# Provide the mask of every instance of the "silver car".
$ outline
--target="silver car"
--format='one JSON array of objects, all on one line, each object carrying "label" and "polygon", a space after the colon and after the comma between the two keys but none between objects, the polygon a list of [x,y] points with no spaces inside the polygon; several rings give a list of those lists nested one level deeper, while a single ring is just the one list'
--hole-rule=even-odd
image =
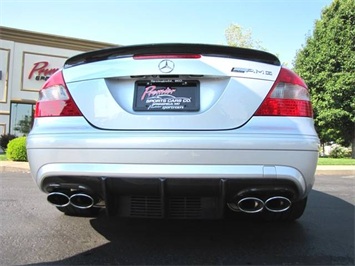
[{"label": "silver car", "polygon": [[96,215],[102,208],[110,215],[150,218],[217,219],[233,214],[256,216],[268,220],[295,220],[303,214],[309,193],[314,183],[314,177],[318,156],[319,141],[313,125],[312,110],[308,90],[303,80],[290,70],[280,65],[278,58],[271,54],[261,51],[224,46],[193,44],[153,44],[112,48],[80,54],[67,60],[63,68],[50,77],[40,91],[35,113],[35,121],[27,140],[27,150],[32,175],[39,188],[48,194],[48,201],[68,215]]}]

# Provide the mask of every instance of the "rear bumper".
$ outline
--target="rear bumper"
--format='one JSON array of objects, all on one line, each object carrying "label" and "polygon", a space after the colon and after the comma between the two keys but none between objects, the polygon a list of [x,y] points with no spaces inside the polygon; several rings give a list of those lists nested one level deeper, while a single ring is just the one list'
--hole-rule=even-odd
[{"label": "rear bumper", "polygon": [[[101,140],[85,136],[84,140],[70,136],[28,136],[27,151],[32,175],[39,187],[43,188],[43,181],[52,176],[78,176],[124,178],[179,178],[198,179],[203,178],[212,179],[217,178],[240,179],[271,178],[293,180],[302,195],[308,192],[314,183],[314,175],[318,159],[317,138],[304,139],[301,141],[297,138],[264,138],[252,136],[238,136],[238,139],[221,134],[206,138],[194,136],[193,139],[187,137],[185,144],[182,137],[172,144],[173,138],[148,137],[150,138],[131,136],[125,135],[112,138],[107,137]],[[96,148],[90,147],[93,143],[99,147]],[[35,147],[36,143],[40,143],[40,147]],[[314,150],[309,149],[313,144]]]},{"label": "rear bumper", "polygon": [[62,192],[68,195],[82,193],[87,194],[96,199],[97,206],[104,206],[108,215],[117,215],[125,217],[146,218],[217,219],[225,217],[227,207],[234,204],[244,197],[256,197],[264,202],[271,197],[285,197],[294,203],[306,197],[312,188],[314,181],[314,171],[310,166],[307,173],[302,173],[294,167],[273,165],[190,165],[124,164],[51,163],[41,166],[37,173],[38,186],[47,193]]},{"label": "rear bumper", "polygon": [[[166,180],[181,187],[183,184],[187,184],[183,191],[191,191],[190,185],[194,182],[202,184],[200,188],[198,185],[194,193],[202,195],[205,193],[210,194],[207,188],[205,192],[203,184],[220,182],[222,180],[233,183],[259,183],[262,185],[276,185],[286,183],[293,186],[296,195],[295,200],[302,199],[308,193],[312,180],[306,180],[300,172],[292,167],[280,166],[254,165],[158,165],[136,164],[90,164],[68,163],[59,163],[55,164],[47,164],[40,168],[37,175],[41,181],[40,187],[47,192],[52,184],[65,182],[84,185],[94,180],[92,185],[94,191],[97,186],[96,182],[101,182],[102,179],[119,180],[132,180],[127,183],[138,183],[144,186],[152,182],[152,180]],[[118,185],[115,192],[120,193],[124,193],[128,190],[121,189]],[[171,186],[171,191],[174,192],[175,187]],[[160,189],[154,189],[151,191],[157,191]],[[148,194],[149,189],[145,186]],[[136,190],[143,190],[137,187]]]},{"label": "rear bumper", "polygon": [[[197,199],[203,207],[209,205],[205,210],[214,209],[213,216],[220,215],[227,203],[233,201],[235,197],[244,191],[262,192],[261,198],[276,195],[282,196],[286,194],[293,202],[306,198],[314,183],[314,178],[318,157],[318,137],[309,129],[306,133],[302,128],[308,128],[309,120],[298,120],[286,127],[278,128],[279,132],[271,132],[270,125],[251,123],[241,129],[228,131],[174,132],[165,132],[125,131],[115,132],[101,131],[81,123],[75,124],[60,131],[42,122],[36,126],[27,139],[27,150],[32,175],[38,185],[44,192],[49,193],[63,187],[80,191],[83,188],[106,202],[106,207],[112,200],[125,217],[130,211],[124,206],[133,206],[137,202],[143,206],[159,206],[159,215],[163,217],[171,215],[164,212],[168,207],[177,204],[195,204]],[[280,133],[288,130],[290,134]]]},{"label": "rear bumper", "polygon": [[[194,176],[188,179],[185,171],[176,171],[173,176],[170,171],[166,173],[160,169],[160,173],[167,177],[151,177],[152,174],[145,174],[138,177],[130,171],[124,172],[125,167],[132,168],[132,166],[115,166],[110,169],[114,171],[106,171],[105,176],[91,171],[89,176],[84,175],[94,168],[77,165],[70,165],[66,170],[67,176],[62,175],[63,171],[62,166],[47,165],[43,170],[53,169],[48,171],[49,177],[45,178],[42,187],[46,193],[61,192],[70,195],[81,193],[87,194],[98,200],[96,202],[99,207],[104,205],[108,214],[126,217],[153,218],[181,218],[185,219],[192,218],[214,219],[223,218],[228,204],[234,203],[245,197],[256,197],[264,201],[271,197],[280,196],[285,197],[294,202],[304,198],[307,194],[306,182],[297,170],[287,167],[275,167],[271,171],[270,167],[252,166],[245,167],[241,166],[233,167],[235,172],[240,171],[240,176],[227,173],[212,174],[223,168],[216,166],[209,166],[216,169],[211,171],[194,167]],[[268,175],[274,170],[278,172],[278,177]],[[116,170],[124,170],[118,175]],[[192,176],[191,172],[187,174]]]},{"label": "rear bumper", "polygon": [[[241,136],[235,137],[222,134],[209,135],[206,139],[202,135],[184,138],[180,136],[178,138],[170,137],[160,138],[159,133],[157,137],[130,136],[129,132],[124,135],[108,136],[97,139],[95,135],[82,137],[78,135],[32,135],[28,137],[27,150],[32,175],[39,187],[43,189],[45,180],[54,176],[73,176],[123,178],[129,178],[204,179],[262,179],[291,180],[297,188],[301,197],[307,194],[313,185],[318,156],[317,145],[317,138],[296,138],[275,137],[267,139],[255,136]],[[310,150],[312,144],[314,149]]]}]

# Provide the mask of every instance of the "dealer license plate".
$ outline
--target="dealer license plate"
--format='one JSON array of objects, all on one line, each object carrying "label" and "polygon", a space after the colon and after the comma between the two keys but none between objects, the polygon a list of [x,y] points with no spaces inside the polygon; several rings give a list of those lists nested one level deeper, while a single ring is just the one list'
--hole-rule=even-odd
[{"label": "dealer license plate", "polygon": [[167,80],[161,81],[137,81],[135,88],[134,103],[133,107],[135,111],[199,111],[200,107],[200,100],[199,81]]}]

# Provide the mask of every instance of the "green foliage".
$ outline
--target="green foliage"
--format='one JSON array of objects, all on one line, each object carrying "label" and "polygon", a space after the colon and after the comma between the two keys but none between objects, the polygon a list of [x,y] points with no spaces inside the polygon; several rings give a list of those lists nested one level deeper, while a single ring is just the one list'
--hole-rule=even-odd
[{"label": "green foliage", "polygon": [[18,136],[11,134],[3,134],[5,135],[1,135],[0,140],[0,147],[5,151],[6,151],[9,141],[11,141],[11,140],[16,138]]},{"label": "green foliage", "polygon": [[329,156],[331,158],[349,158],[351,156],[351,152],[350,149],[343,147],[338,145],[338,146],[335,147],[330,151]]},{"label": "green foliage", "polygon": [[8,146],[6,152],[6,156],[9,160],[18,161],[27,161],[26,142],[26,137],[21,137],[11,140],[8,144]]},{"label": "green foliage", "polygon": [[233,23],[228,26],[228,27],[225,31],[225,37],[228,45],[230,46],[246,48],[252,48],[260,50],[266,50],[263,46],[262,48],[260,41],[254,40],[252,36],[252,31],[249,29],[245,29],[241,26],[237,24]]},{"label": "green foliage", "polygon": [[315,22],[314,33],[307,38],[305,46],[300,49],[296,56],[294,64],[294,69],[307,83],[311,94],[314,111],[316,128],[322,143],[334,141],[347,147],[351,143],[355,143],[354,137],[355,109],[355,0],[334,0],[330,6],[323,10],[321,19]]},{"label": "green foliage", "polygon": [[32,123],[31,117],[25,114],[24,119],[20,120],[14,128],[14,130],[19,131],[22,133],[27,135],[30,132]]}]

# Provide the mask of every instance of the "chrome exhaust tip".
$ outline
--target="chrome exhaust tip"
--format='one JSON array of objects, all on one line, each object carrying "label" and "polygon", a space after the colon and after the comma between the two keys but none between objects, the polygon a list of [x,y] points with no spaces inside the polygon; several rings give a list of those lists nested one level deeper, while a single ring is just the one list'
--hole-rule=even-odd
[{"label": "chrome exhaust tip", "polygon": [[94,199],[90,195],[82,193],[77,193],[79,194],[75,194],[70,197],[70,204],[75,207],[79,209],[87,209],[93,207],[93,206],[95,203]]},{"label": "chrome exhaust tip", "polygon": [[276,196],[270,198],[265,201],[265,207],[268,211],[275,212],[283,212],[288,210],[291,206],[291,202],[288,198],[281,196]]},{"label": "chrome exhaust tip", "polygon": [[53,193],[49,193],[47,197],[47,201],[57,207],[65,207],[69,205],[70,203],[70,199],[66,194],[59,192],[51,192]]},{"label": "chrome exhaust tip", "polygon": [[247,213],[257,213],[262,211],[264,207],[264,203],[261,199],[253,197],[245,197],[247,198],[242,198],[242,199],[238,201],[237,205],[240,211]]}]

